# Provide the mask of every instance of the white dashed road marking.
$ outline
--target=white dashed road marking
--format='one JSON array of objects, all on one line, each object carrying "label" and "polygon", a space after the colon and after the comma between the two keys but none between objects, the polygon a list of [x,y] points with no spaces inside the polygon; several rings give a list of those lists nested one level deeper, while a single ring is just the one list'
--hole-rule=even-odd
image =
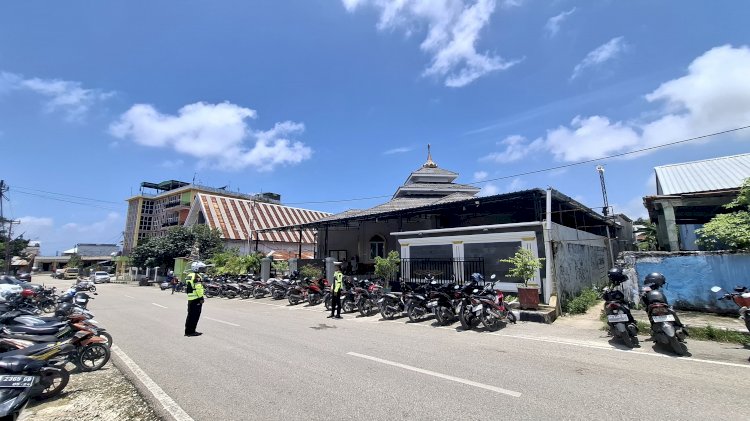
[{"label": "white dashed road marking", "polygon": [[521,393],[464,379],[411,366],[374,357],[352,352],[348,352],[347,355],[365,359],[380,363],[389,365],[423,374],[432,376],[459,383],[479,388],[514,397],[520,397]]}]

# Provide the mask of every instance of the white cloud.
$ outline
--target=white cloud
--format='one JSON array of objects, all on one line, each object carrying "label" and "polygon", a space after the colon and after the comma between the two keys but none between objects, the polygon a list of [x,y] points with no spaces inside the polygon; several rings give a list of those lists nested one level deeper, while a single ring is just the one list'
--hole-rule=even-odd
[{"label": "white cloud", "polygon": [[[501,57],[487,52],[483,53],[477,52],[476,45],[479,40],[481,30],[488,25],[490,17],[496,8],[496,0],[341,0],[348,12],[354,12],[359,6],[370,5],[380,10],[380,19],[377,26],[379,30],[393,29],[405,26],[407,34],[411,34],[416,26],[427,25],[427,35],[420,46],[421,50],[433,56],[430,66],[423,72],[423,76],[433,76],[444,78],[444,84],[449,87],[462,87],[491,72],[508,69],[520,60],[506,61]],[[511,0],[503,4],[519,3]]]},{"label": "white cloud", "polygon": [[509,8],[520,7],[524,4],[526,0],[503,0],[500,5],[504,8]]},{"label": "white cloud", "polygon": [[478,171],[473,174],[473,177],[474,181],[481,181],[487,179],[489,175],[486,171]]},{"label": "white cloud", "polygon": [[81,82],[55,79],[25,78],[21,75],[8,72],[0,72],[0,93],[16,90],[33,92],[47,99],[45,103],[45,111],[50,113],[59,111],[64,113],[67,121],[80,121],[94,105],[113,96],[114,92],[106,92],[96,89],[83,88]]},{"label": "white cloud", "polygon": [[492,183],[488,183],[483,186],[483,187],[479,193],[478,196],[490,196],[495,195],[500,193],[501,191],[499,187]]},{"label": "white cloud", "polygon": [[522,190],[526,185],[520,178],[516,177],[508,184],[507,189],[508,192],[513,192]]},{"label": "white cloud", "polygon": [[[522,158],[533,150],[537,151],[546,150],[560,161],[573,162],[592,159],[654,147],[689,138],[744,126],[750,119],[750,80],[747,76],[750,65],[750,48],[725,45],[711,49],[693,61],[689,66],[686,75],[666,82],[645,96],[645,100],[662,106],[658,113],[630,121],[612,121],[608,117],[597,115],[585,117],[577,116],[567,125],[548,130],[545,136],[529,143],[523,137],[516,135],[509,137],[500,144],[506,147],[504,151],[488,155],[492,159],[501,162],[508,162]],[[750,139],[750,131],[740,131],[717,138],[733,138]],[[626,156],[632,158],[651,152],[645,151]],[[691,143],[708,142],[715,138]]]},{"label": "white cloud", "polygon": [[128,139],[145,146],[162,148],[167,147],[198,160],[199,165],[215,167],[226,170],[238,170],[250,167],[260,171],[270,171],[279,165],[299,163],[311,157],[312,149],[302,143],[291,138],[304,131],[304,124],[288,121],[276,123],[272,129],[261,131],[251,129],[245,120],[257,117],[256,111],[227,102],[216,104],[199,102],[182,107],[176,115],[162,114],[151,105],[145,104],[136,104],[120,116],[119,120],[110,125],[110,134],[121,139]]},{"label": "white cloud", "polygon": [[571,10],[561,13],[548,19],[548,20],[545,26],[547,33],[550,38],[554,37],[559,31],[562,23],[565,20],[577,10],[574,6]]},{"label": "white cloud", "polygon": [[411,147],[397,147],[399,148],[395,148],[387,150],[382,154],[386,155],[397,154],[409,152],[414,149]]},{"label": "white cloud", "polygon": [[517,161],[525,157],[529,154],[541,149],[543,142],[538,139],[532,142],[528,142],[523,136],[517,135],[512,135],[497,143],[506,148],[501,152],[492,153],[481,159],[484,160],[488,160],[500,163],[507,163]]},{"label": "white cloud", "polygon": [[578,77],[581,73],[585,69],[599,65],[615,58],[624,51],[627,47],[622,36],[613,38],[606,43],[589,52],[586,56],[580,63],[576,65],[570,78],[572,80]]}]

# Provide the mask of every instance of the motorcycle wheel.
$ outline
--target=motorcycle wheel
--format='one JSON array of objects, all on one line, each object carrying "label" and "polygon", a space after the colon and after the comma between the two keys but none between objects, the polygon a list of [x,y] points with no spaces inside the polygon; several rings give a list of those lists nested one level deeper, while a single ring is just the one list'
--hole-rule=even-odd
[{"label": "motorcycle wheel", "polygon": [[56,308],[56,306],[54,302],[50,301],[43,303],[40,307],[41,310],[46,313],[51,313],[55,312]]},{"label": "motorcycle wheel", "polygon": [[330,311],[332,307],[332,299],[330,295],[326,296],[326,297],[324,302],[326,310]]},{"label": "motorcycle wheel", "polygon": [[507,316],[508,321],[513,324],[515,324],[517,323],[517,319],[515,315],[512,311],[509,310]]},{"label": "motorcycle wheel", "polygon": [[70,377],[69,372],[63,368],[58,369],[53,369],[43,370],[41,374],[40,383],[43,388],[42,390],[35,398],[39,400],[49,399],[50,398],[59,395],[68,384]]},{"label": "motorcycle wheel", "polygon": [[230,291],[226,291],[225,294],[224,294],[226,298],[231,299],[235,298],[237,295],[235,291],[229,290]]},{"label": "motorcycle wheel", "polygon": [[290,305],[296,305],[297,303],[296,299],[293,299],[291,295],[288,296],[288,301]]},{"label": "motorcycle wheel", "polygon": [[93,285],[89,287],[89,291],[92,292],[96,292],[96,287]]},{"label": "motorcycle wheel", "polygon": [[260,288],[256,288],[253,293],[253,297],[256,299],[259,299],[264,297],[265,295],[265,291],[261,290]]},{"label": "motorcycle wheel", "polygon": [[500,328],[501,324],[500,320],[494,316],[490,315],[482,314],[481,319],[482,323],[486,329],[492,331],[496,331]]},{"label": "motorcycle wheel", "polygon": [[213,291],[206,289],[204,294],[206,298],[213,298],[215,295]]},{"label": "motorcycle wheel", "polygon": [[104,344],[110,349],[113,343],[113,339],[111,335],[107,332],[99,332],[99,336],[106,339],[108,341]]},{"label": "motorcycle wheel", "polygon": [[363,299],[359,302],[358,306],[360,314],[364,317],[367,317],[371,315],[373,309],[373,305],[371,300],[367,299]]},{"label": "motorcycle wheel", "polygon": [[670,345],[672,349],[677,355],[682,356],[686,355],[688,351],[687,348],[686,344],[680,342],[678,338],[676,337],[671,337],[670,340]]},{"label": "motorcycle wheel", "polygon": [[407,312],[409,319],[412,323],[415,323],[421,321],[424,316],[425,315],[420,315],[418,312],[418,306],[410,306]]},{"label": "motorcycle wheel", "polygon": [[380,312],[383,318],[387,320],[391,320],[395,317],[395,313],[387,309],[387,307],[385,304],[380,308]]},{"label": "motorcycle wheel", "polygon": [[95,371],[101,369],[109,360],[111,355],[110,350],[106,345],[99,343],[95,343],[86,346],[82,349],[77,360],[77,364],[80,370],[86,372]]},{"label": "motorcycle wheel", "polygon": [[470,307],[466,306],[462,306],[459,315],[459,320],[463,329],[466,330],[471,330],[473,323],[472,317],[473,318]]},{"label": "motorcycle wheel", "polygon": [[631,349],[634,348],[634,344],[632,338],[629,334],[626,334],[622,336],[622,338],[623,342],[626,347]]},{"label": "motorcycle wheel", "polygon": [[242,290],[239,295],[243,299],[248,299],[250,296],[251,295],[248,290]]}]

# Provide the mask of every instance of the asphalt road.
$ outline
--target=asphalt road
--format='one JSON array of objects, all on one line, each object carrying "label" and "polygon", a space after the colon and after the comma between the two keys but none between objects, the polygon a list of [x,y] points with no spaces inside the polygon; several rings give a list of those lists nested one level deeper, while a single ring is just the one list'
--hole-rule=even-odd
[{"label": "asphalt road", "polygon": [[99,294],[89,307],[114,336],[114,342],[194,420],[309,419],[515,419],[748,419],[750,408],[747,391],[750,387],[750,351],[742,346],[689,341],[692,358],[676,358],[644,341],[638,350],[621,350],[600,331],[524,323],[508,326],[495,333],[432,326],[432,320],[417,324],[407,323],[408,318],[382,322],[379,315],[363,318],[348,313],[343,320],[327,319],[323,307],[288,306],[286,301],[207,299],[199,325],[200,337],[183,337],[187,297],[150,287],[111,284],[99,286]]}]

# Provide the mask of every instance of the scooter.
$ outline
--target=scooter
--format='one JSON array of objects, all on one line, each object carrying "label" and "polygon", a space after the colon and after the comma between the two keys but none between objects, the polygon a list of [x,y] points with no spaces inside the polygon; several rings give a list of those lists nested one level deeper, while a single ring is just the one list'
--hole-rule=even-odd
[{"label": "scooter", "polygon": [[[631,313],[629,306],[625,298],[621,285],[627,280],[627,276],[618,268],[613,268],[608,272],[608,276],[613,288],[605,288],[601,297],[605,300],[604,307],[610,332],[611,335],[620,339],[628,348],[632,348],[638,344],[638,331],[637,324]],[[620,287],[620,289],[615,288]]]},{"label": "scooter", "polygon": [[652,338],[658,343],[665,345],[669,345],[675,353],[681,356],[687,354],[688,350],[684,342],[688,333],[686,328],[680,321],[676,313],[668,303],[667,299],[660,289],[660,288],[666,284],[666,278],[661,274],[657,273],[653,273],[646,276],[643,291],[641,296],[641,300],[645,307],[651,324],[651,328]]},{"label": "scooter", "polygon": [[[747,287],[741,286],[736,286],[733,292],[723,294],[723,296],[717,299],[722,300],[732,300],[736,305],[740,307],[739,312],[740,318],[744,320],[747,329],[750,331],[750,291]],[[715,293],[722,291],[722,288],[718,286],[714,286],[710,290]]]}]

